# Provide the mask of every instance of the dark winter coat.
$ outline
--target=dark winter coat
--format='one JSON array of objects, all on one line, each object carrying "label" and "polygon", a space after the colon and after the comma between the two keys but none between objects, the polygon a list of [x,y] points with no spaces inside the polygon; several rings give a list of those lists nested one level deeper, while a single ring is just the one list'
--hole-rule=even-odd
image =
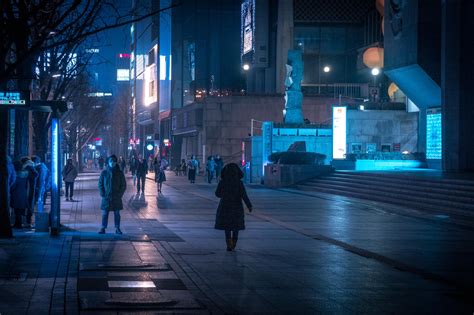
[{"label": "dark winter coat", "polygon": [[238,180],[228,181],[230,180],[221,180],[216,188],[215,195],[221,199],[217,210],[215,224],[215,229],[224,230],[245,230],[244,213],[244,209],[242,203],[242,199],[248,208],[252,208],[252,205],[248,197],[242,181]]},{"label": "dark winter coat", "polygon": [[39,198],[39,194],[44,192],[45,191],[49,190],[50,186],[49,182],[50,178],[49,170],[45,164],[41,163],[35,166],[35,168],[38,174],[38,178],[36,182],[35,197],[36,202]]},{"label": "dark winter coat", "polygon": [[25,209],[29,207],[28,197],[29,185],[29,172],[25,169],[16,172],[16,180],[11,188],[10,203],[10,207],[20,209]]},{"label": "dark winter coat", "polygon": [[148,165],[146,160],[144,158],[141,163],[138,159],[136,162],[136,173],[137,177],[145,177],[148,172]]},{"label": "dark winter coat", "polygon": [[28,191],[27,195],[28,201],[28,206],[27,208],[32,210],[34,207],[35,194],[36,184],[38,178],[38,174],[34,166],[33,161],[32,163],[30,159],[24,164],[23,169],[28,172]]},{"label": "dark winter coat", "polygon": [[74,182],[77,177],[78,173],[76,168],[75,166],[71,164],[67,164],[64,168],[62,172],[63,181],[68,182]]},{"label": "dark winter coat", "polygon": [[166,176],[164,170],[166,168],[165,163],[161,162],[157,162],[155,163],[154,163],[155,181],[156,182],[160,183],[166,181]]},{"label": "dark winter coat", "polygon": [[102,197],[101,208],[103,210],[111,211],[118,210],[122,210],[123,208],[122,198],[126,190],[126,182],[125,177],[123,173],[118,166],[117,166],[112,169],[109,167],[101,173],[98,184],[100,196]]}]

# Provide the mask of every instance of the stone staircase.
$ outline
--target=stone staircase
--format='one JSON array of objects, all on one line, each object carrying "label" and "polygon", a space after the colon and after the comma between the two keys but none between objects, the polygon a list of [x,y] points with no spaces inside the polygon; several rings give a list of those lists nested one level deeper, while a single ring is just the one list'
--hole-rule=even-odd
[{"label": "stone staircase", "polygon": [[433,215],[448,216],[452,219],[464,222],[474,222],[474,179],[467,178],[463,179],[432,176],[420,176],[416,174],[389,172],[381,173],[369,172],[337,171],[334,173],[313,179],[297,185],[298,189],[309,191],[320,192],[364,199],[392,204],[426,212]]}]

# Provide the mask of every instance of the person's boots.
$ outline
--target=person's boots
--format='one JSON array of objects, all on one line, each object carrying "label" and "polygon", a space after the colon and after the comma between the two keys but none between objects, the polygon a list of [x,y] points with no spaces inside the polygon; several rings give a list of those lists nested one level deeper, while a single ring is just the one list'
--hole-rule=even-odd
[{"label": "person's boots", "polygon": [[232,248],[233,244],[232,239],[226,239],[227,249],[227,251],[232,251]]},{"label": "person's boots", "polygon": [[236,246],[237,242],[237,239],[232,239],[232,245],[231,250],[234,250]]}]

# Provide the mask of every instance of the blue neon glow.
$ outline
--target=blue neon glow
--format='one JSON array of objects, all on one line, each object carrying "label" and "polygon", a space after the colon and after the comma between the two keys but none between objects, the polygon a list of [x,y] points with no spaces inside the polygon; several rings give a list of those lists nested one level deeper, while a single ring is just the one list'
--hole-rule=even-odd
[{"label": "blue neon glow", "polygon": [[442,159],[442,125],[441,114],[440,109],[431,109],[427,111],[426,146],[426,159]]},{"label": "blue neon glow", "polygon": [[57,191],[58,187],[59,169],[59,165],[58,161],[59,155],[59,122],[57,118],[53,118],[52,121],[52,129],[51,133],[52,137],[52,147],[51,158],[52,188],[53,191]]}]

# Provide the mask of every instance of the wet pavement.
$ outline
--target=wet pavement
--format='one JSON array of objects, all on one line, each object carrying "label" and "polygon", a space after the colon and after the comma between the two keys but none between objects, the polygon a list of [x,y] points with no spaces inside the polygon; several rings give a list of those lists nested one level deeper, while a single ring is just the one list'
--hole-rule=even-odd
[{"label": "wet pavement", "polygon": [[97,191],[98,173],[82,173],[76,184],[76,202],[62,202],[61,221],[64,227],[59,238],[27,230],[16,232],[13,240],[0,240],[0,314],[57,314],[66,312],[72,314],[178,313],[189,314],[252,314],[429,313],[472,313],[474,309],[474,230],[426,219],[409,209],[378,203],[318,193],[310,193],[289,189],[267,189],[257,185],[246,188],[255,210],[246,216],[246,230],[241,232],[235,252],[227,252],[223,232],[212,229],[218,200],[214,195],[215,183],[207,184],[201,176],[195,184],[190,184],[185,177],[168,172],[162,195],[157,196],[155,183],[147,179],[145,196],[137,196],[130,178],[124,201],[125,208],[122,212],[122,235],[116,235],[111,214],[106,235],[97,234],[100,227],[100,198]]}]

